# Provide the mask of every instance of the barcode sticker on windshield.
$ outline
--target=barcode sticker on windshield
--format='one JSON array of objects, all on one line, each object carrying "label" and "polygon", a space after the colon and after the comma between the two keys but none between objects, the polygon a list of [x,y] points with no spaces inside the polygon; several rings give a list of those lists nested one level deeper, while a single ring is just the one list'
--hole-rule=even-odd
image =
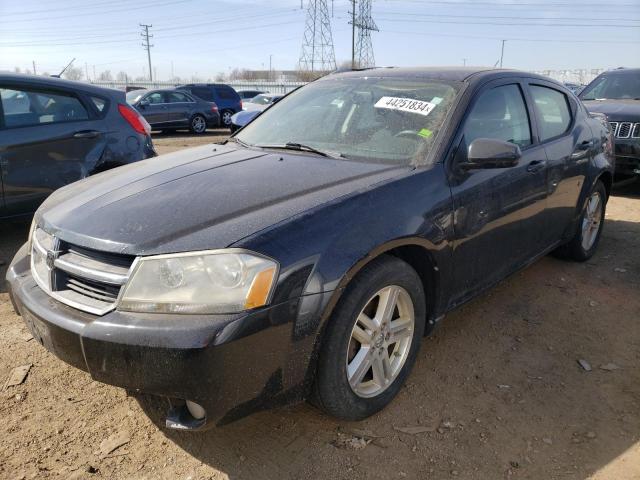
[{"label": "barcode sticker on windshield", "polygon": [[382,96],[374,106],[376,108],[380,108],[396,110],[418,114],[426,116],[436,107],[436,104],[424,101],[414,99]]}]

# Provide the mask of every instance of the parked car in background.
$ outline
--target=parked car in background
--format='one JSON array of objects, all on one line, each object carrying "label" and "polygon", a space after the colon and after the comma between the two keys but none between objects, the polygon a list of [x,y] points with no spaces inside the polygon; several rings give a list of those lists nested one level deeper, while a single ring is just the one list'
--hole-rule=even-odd
[{"label": "parked car in background", "polygon": [[257,90],[237,90],[237,92],[241,99],[244,101],[251,99],[258,95],[265,93],[269,93],[268,92]]},{"label": "parked car in background", "polygon": [[198,98],[210,102],[214,102],[218,107],[222,124],[228,128],[231,124],[231,118],[233,114],[242,110],[242,101],[238,93],[231,87],[225,84],[188,84],[177,87],[179,90],[186,91]]},{"label": "parked car in background", "polygon": [[573,92],[573,93],[577,95],[581,92],[584,87],[584,85],[578,83],[568,82],[563,82],[564,86]]},{"label": "parked car in background", "polygon": [[578,95],[589,111],[606,114],[615,138],[615,150],[616,160],[615,165],[616,177],[621,178],[640,175],[640,68],[621,68],[602,73],[597,77]]},{"label": "parked car in background", "polygon": [[[181,430],[199,430],[233,422],[253,412],[309,398],[324,411],[341,419],[360,420],[383,409],[402,388],[418,355],[423,334],[431,333],[444,315],[551,251],[575,261],[587,261],[598,247],[612,180],[611,136],[606,122],[588,113],[580,101],[561,84],[528,72],[463,68],[383,68],[328,75],[302,87],[268,109],[223,145],[207,145],[169,154],[160,161],[126,167],[67,187],[52,195],[37,212],[29,241],[16,253],[7,274],[11,299],[36,340],[64,361],[89,372],[94,380],[169,398],[166,425]],[[444,407],[430,404],[431,412]]]},{"label": "parked car in background", "polygon": [[234,132],[246,125],[254,118],[268,107],[285,96],[283,95],[260,94],[246,102],[243,102],[243,111],[237,113],[232,116],[231,124],[230,128],[231,132]]},{"label": "parked car in background", "polygon": [[127,105],[124,92],[56,78],[28,75],[0,74],[0,218],[33,214],[38,207],[54,190],[98,172],[155,156],[149,125],[134,109]]},{"label": "parked car in background", "polygon": [[155,90],[138,90],[127,93],[127,102],[139,111],[149,123],[153,130],[169,131],[187,128],[195,134],[204,134],[207,128],[217,128],[220,124],[220,117],[217,105],[197,98],[185,92],[172,89],[157,89]]}]

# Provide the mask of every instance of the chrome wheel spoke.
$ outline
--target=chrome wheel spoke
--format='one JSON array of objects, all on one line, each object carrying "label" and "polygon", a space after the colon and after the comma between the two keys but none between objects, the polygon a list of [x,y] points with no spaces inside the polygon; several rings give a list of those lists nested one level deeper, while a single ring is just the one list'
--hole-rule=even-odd
[{"label": "chrome wheel spoke", "polygon": [[377,323],[363,312],[358,316],[356,327],[358,323],[359,323],[371,332],[376,331],[379,326]]},{"label": "chrome wheel spoke", "polygon": [[587,204],[582,222],[582,248],[585,250],[589,250],[596,241],[602,219],[602,204],[599,193],[597,193],[592,194],[587,203]]},{"label": "chrome wheel spoke", "polygon": [[347,368],[348,380],[352,387],[356,387],[361,381],[371,367],[370,348],[360,348],[360,349]]},{"label": "chrome wheel spoke", "polygon": [[391,372],[391,368],[389,358],[386,350],[384,350],[373,358],[371,368],[372,366],[373,379],[374,383],[380,387],[384,387],[390,382]]},{"label": "chrome wheel spoke", "polygon": [[400,317],[390,323],[390,331],[389,329],[390,336],[388,341],[388,345],[391,345],[406,338],[411,338],[413,334],[413,319]]},{"label": "chrome wheel spoke", "polygon": [[368,331],[362,328],[356,323],[353,330],[352,337],[356,340],[362,345],[367,346],[371,344],[372,340],[372,334]]},{"label": "chrome wheel spoke", "polygon": [[380,293],[378,306],[374,320],[378,325],[390,322],[394,313],[400,291],[398,287],[391,286],[393,287],[388,287]]}]

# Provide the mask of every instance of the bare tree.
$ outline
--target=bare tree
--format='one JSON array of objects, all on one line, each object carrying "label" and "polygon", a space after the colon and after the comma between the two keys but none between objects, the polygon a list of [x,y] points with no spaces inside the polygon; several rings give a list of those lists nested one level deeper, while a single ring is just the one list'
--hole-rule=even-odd
[{"label": "bare tree", "polygon": [[98,80],[101,81],[112,81],[113,79],[110,70],[108,70],[101,72],[98,76]]},{"label": "bare tree", "polygon": [[128,76],[126,72],[122,71],[119,71],[116,76],[116,80],[122,82],[128,82],[129,77]]},{"label": "bare tree", "polygon": [[71,66],[63,73],[63,77],[70,80],[81,80],[83,77],[83,70],[80,68],[78,68]]},{"label": "bare tree", "polygon": [[216,74],[215,79],[216,82],[222,82],[226,81],[226,77],[224,73],[222,72],[218,72],[220,73]]}]

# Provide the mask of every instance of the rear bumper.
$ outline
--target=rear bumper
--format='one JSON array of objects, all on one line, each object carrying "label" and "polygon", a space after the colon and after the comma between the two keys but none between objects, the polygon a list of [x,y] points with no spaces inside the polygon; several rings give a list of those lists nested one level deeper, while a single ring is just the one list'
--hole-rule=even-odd
[{"label": "rear bumper", "polygon": [[136,314],[115,311],[101,317],[85,313],[57,302],[38,287],[29,271],[29,259],[23,246],[16,256],[7,273],[10,294],[13,304],[36,339],[48,350],[65,362],[88,373],[97,381],[129,389],[198,403],[207,411],[206,420],[197,425],[197,429],[226,424],[259,410],[301,399],[302,386],[288,385],[285,376],[301,377],[308,366],[302,362],[295,362],[296,372],[291,372],[292,363],[288,357],[291,351],[292,328],[297,310],[297,299],[265,309],[239,315],[211,315],[207,316],[185,315]]}]

